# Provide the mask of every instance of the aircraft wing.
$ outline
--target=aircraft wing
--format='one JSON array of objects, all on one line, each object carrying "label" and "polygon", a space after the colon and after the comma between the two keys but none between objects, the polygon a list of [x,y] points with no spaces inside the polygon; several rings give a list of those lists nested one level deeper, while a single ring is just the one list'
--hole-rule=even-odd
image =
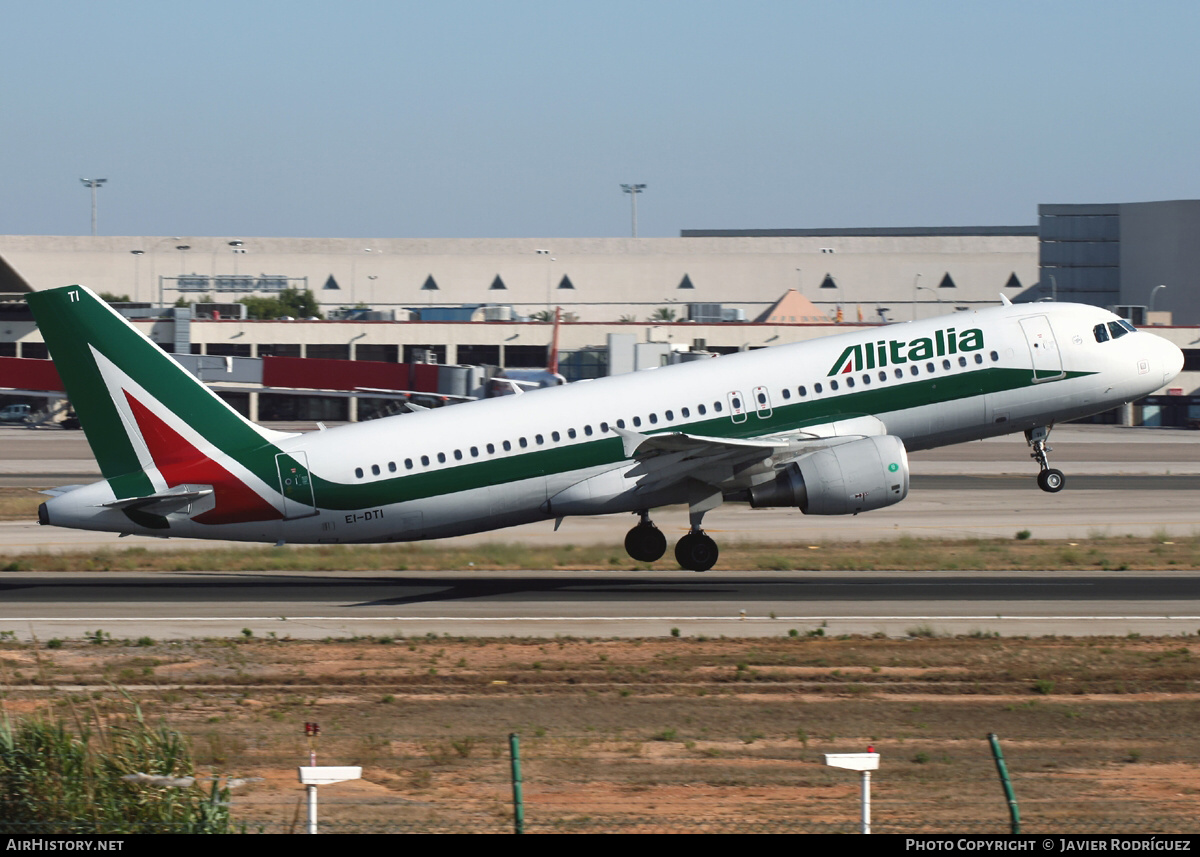
[{"label": "aircraft wing", "polygon": [[687,479],[692,479],[712,486],[727,485],[746,472],[754,469],[771,473],[776,466],[820,449],[870,436],[887,434],[886,426],[877,417],[865,416],[809,427],[802,430],[747,439],[717,438],[677,432],[647,435],[619,428],[613,429],[622,439],[626,456],[639,462],[630,475],[637,478],[640,490],[651,491]]}]

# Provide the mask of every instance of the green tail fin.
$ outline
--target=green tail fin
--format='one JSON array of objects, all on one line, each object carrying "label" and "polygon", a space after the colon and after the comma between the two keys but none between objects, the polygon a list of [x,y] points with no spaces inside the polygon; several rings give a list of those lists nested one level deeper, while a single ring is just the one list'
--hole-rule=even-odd
[{"label": "green tail fin", "polygon": [[150,446],[159,459],[167,441],[187,426],[191,452],[208,449],[236,457],[237,452],[258,448],[282,435],[262,428],[245,419],[85,286],[70,286],[32,293],[28,300],[48,349],[103,474],[119,497],[141,496],[153,492],[146,470],[154,466]]}]

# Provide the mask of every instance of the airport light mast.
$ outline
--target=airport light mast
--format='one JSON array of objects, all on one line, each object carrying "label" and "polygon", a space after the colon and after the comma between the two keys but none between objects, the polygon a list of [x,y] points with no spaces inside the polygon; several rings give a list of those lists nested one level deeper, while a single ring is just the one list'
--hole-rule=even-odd
[{"label": "airport light mast", "polygon": [[91,190],[91,234],[94,238],[97,234],[97,190],[105,184],[107,179],[103,178],[93,179],[80,178],[83,185]]},{"label": "airport light mast", "polygon": [[643,192],[647,185],[643,183],[639,184],[621,184],[623,191],[631,196],[632,210],[632,237],[636,238],[638,236],[637,225],[637,207],[636,203],[637,195]]}]

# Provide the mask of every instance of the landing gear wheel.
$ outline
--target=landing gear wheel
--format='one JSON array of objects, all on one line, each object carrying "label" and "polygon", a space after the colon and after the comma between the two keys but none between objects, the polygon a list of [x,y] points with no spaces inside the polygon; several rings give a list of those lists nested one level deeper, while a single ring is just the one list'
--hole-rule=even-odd
[{"label": "landing gear wheel", "polygon": [[666,538],[658,528],[652,523],[646,522],[633,527],[628,533],[624,543],[626,551],[630,557],[640,562],[655,562],[665,554],[667,546]]},{"label": "landing gear wheel", "polygon": [[1062,490],[1065,484],[1064,474],[1060,470],[1052,468],[1047,468],[1039,473],[1037,480],[1038,486],[1044,491],[1051,493],[1056,493]]},{"label": "landing gear wheel", "polygon": [[675,548],[675,555],[679,565],[685,569],[701,572],[709,570],[717,561],[719,554],[716,542],[701,531],[689,533],[680,539]]}]

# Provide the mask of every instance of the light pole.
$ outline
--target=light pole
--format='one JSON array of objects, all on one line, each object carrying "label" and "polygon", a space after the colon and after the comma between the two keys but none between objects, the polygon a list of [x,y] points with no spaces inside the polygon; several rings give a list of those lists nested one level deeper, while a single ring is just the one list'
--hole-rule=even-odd
[{"label": "light pole", "polygon": [[637,223],[637,208],[636,201],[638,194],[642,193],[647,186],[643,183],[641,184],[621,184],[623,191],[631,196],[632,210],[632,237],[636,238],[638,236]]},{"label": "light pole", "polygon": [[1161,284],[1154,287],[1151,292],[1148,311],[1153,313],[1156,294],[1161,290],[1166,288],[1166,284]]},{"label": "light pole", "polygon": [[923,291],[928,291],[934,295],[937,302],[939,305],[941,302],[941,298],[939,293],[930,287],[918,286],[916,291],[925,290]]},{"label": "light pole", "polygon": [[83,185],[91,190],[91,234],[94,238],[97,234],[97,190],[105,184],[107,179],[103,178],[95,179],[90,179],[80,178]]},{"label": "light pole", "polygon": [[551,320],[551,277],[552,273],[551,269],[552,263],[556,260],[549,249],[539,249],[535,248],[535,255],[546,256],[546,267],[545,271],[546,287],[546,304],[547,320]]},{"label": "light pole", "polygon": [[144,251],[140,249],[135,249],[130,251],[135,260],[135,286],[132,299],[136,301],[140,300],[140,264],[141,258],[144,254]]},{"label": "light pole", "polygon": [[922,275],[921,273],[917,273],[914,278],[913,289],[912,314],[912,320],[916,321],[917,292],[919,288],[919,281]]}]

